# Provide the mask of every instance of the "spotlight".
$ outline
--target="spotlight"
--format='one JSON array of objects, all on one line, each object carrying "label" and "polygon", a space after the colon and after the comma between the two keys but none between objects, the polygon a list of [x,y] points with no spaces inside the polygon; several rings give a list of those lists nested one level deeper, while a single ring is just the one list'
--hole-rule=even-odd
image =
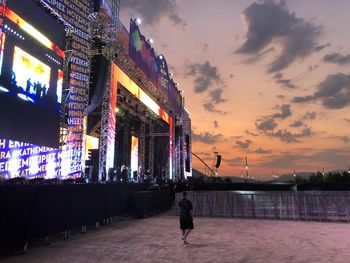
[{"label": "spotlight", "polygon": [[6,92],[10,92],[9,91],[8,89],[1,86],[0,87],[0,91],[8,93]]},{"label": "spotlight", "polygon": [[161,59],[162,61],[163,57],[162,55],[161,55],[159,55],[159,59]]},{"label": "spotlight", "polygon": [[152,38],[151,38],[147,40],[149,41],[148,42],[151,44],[155,43],[154,42]]},{"label": "spotlight", "polygon": [[138,25],[141,25],[142,21],[140,18],[136,18],[135,21]]}]

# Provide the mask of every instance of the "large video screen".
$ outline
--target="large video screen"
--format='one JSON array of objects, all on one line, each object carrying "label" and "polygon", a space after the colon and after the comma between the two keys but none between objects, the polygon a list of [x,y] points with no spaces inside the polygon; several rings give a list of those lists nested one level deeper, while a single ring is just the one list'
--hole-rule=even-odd
[{"label": "large video screen", "polygon": [[65,35],[64,25],[60,23],[32,0],[8,0],[4,10],[4,20],[2,29],[0,51],[0,138],[14,140],[44,146],[59,148],[59,119],[63,80],[64,41]]}]

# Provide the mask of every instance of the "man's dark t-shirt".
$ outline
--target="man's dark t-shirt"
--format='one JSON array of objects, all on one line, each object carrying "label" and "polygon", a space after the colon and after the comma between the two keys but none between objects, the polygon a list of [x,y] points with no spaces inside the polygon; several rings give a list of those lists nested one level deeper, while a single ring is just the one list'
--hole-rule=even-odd
[{"label": "man's dark t-shirt", "polygon": [[193,209],[192,204],[188,199],[184,198],[179,202],[180,212],[180,218],[189,218],[191,217],[190,213],[190,209],[191,210]]}]

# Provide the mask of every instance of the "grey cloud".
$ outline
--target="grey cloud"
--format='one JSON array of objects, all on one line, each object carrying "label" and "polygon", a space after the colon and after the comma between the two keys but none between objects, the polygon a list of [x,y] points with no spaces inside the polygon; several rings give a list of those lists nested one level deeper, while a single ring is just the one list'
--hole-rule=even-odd
[{"label": "grey cloud", "polygon": [[197,141],[202,142],[208,144],[212,144],[216,143],[222,139],[223,137],[223,135],[221,134],[217,134],[215,135],[208,132],[197,134],[193,132],[192,135],[192,139],[193,141]]},{"label": "grey cloud", "polygon": [[227,100],[222,98],[223,89],[221,88],[216,88],[218,89],[211,90],[209,93],[211,101],[216,104],[222,103],[226,101]]},{"label": "grey cloud", "polygon": [[302,97],[300,96],[296,96],[298,97],[294,97],[292,101],[292,102],[297,103],[304,103],[314,100],[314,97],[312,96],[306,96]]},{"label": "grey cloud", "polygon": [[294,13],[290,12],[286,6],[285,1],[275,2],[277,1],[264,1],[260,3],[254,3],[244,10],[243,15],[248,25],[248,29],[245,43],[235,52],[244,54],[257,55],[265,49],[270,47],[273,42],[279,44],[282,50],[280,55],[269,65],[268,72],[277,72],[286,68],[298,58],[303,58],[314,52],[318,45],[316,41],[320,34],[320,28],[301,18],[296,17]]},{"label": "grey cloud", "polygon": [[[258,53],[253,56],[250,57],[244,61],[247,64],[252,64],[258,61],[259,60],[264,58],[271,53],[272,53],[277,49],[273,47],[269,47],[271,48],[267,48],[267,49],[262,51]],[[235,53],[234,51],[233,53]]]},{"label": "grey cloud", "polygon": [[258,134],[248,131],[250,130],[245,130],[245,133],[248,135],[255,137],[260,136]]},{"label": "grey cloud", "polygon": [[205,61],[203,64],[195,63],[188,66],[188,70],[187,75],[190,76],[195,76],[195,86],[194,91],[197,93],[202,93],[205,91],[209,90],[214,83],[220,80],[220,76],[218,72],[218,68],[215,66],[211,66],[209,61]]},{"label": "grey cloud", "polygon": [[295,97],[292,101],[296,103],[305,103],[311,101],[317,100],[321,100],[324,107],[331,109],[340,109],[350,105],[350,75],[346,75],[343,73],[338,73],[336,74],[328,75],[325,80],[321,82],[318,86],[318,90],[312,95],[301,97]]},{"label": "grey cloud", "polygon": [[298,87],[294,84],[293,84],[291,79],[287,79],[283,78],[283,74],[279,72],[280,73],[275,74],[273,78],[274,78],[277,84],[281,84],[280,85],[289,89],[295,89]]},{"label": "grey cloud", "polygon": [[251,140],[246,140],[244,141],[238,141],[234,142],[237,143],[235,144],[244,149],[250,148],[249,147],[252,142]]},{"label": "grey cloud", "polygon": [[272,134],[272,136],[278,138],[283,142],[287,143],[291,143],[300,142],[297,140],[297,136],[296,136],[289,131],[287,130],[278,130],[278,131]]},{"label": "grey cloud", "polygon": [[283,100],[285,99],[285,95],[277,95],[276,98]]},{"label": "grey cloud", "polygon": [[274,130],[279,125],[275,122],[274,118],[268,117],[261,120],[258,120],[257,124],[256,122],[255,124],[258,130],[263,132],[265,133],[270,131],[270,132]]},{"label": "grey cloud", "polygon": [[330,149],[325,149],[319,152],[317,152],[305,158],[307,162],[308,160],[309,162],[316,161],[317,161],[327,166],[335,167],[339,169],[340,168],[347,168],[348,166],[350,150],[349,148],[341,148],[343,149],[337,148],[328,148]]},{"label": "grey cloud", "polygon": [[255,154],[266,154],[271,153],[271,150],[265,150],[260,147],[261,148],[259,148],[253,152],[257,153]]},{"label": "grey cloud", "polygon": [[312,130],[310,128],[306,127],[305,127],[302,131],[301,133],[296,135],[298,137],[311,137],[313,134]]},{"label": "grey cloud", "polygon": [[135,11],[142,16],[143,23],[154,25],[164,18],[168,18],[175,25],[181,25],[184,29],[187,25],[187,22],[182,18],[178,14],[178,5],[176,0],[129,0],[125,1],[122,1],[120,7],[122,8],[120,9],[127,8]]},{"label": "grey cloud", "polygon": [[218,128],[219,126],[219,125],[218,121],[214,120],[213,122],[214,128]]},{"label": "grey cloud", "polygon": [[304,124],[301,120],[297,120],[293,122],[290,126],[290,127],[294,127],[295,128],[303,126]]},{"label": "grey cloud", "polygon": [[319,45],[315,46],[314,50],[317,52],[322,50],[327,47],[331,46],[331,44],[329,43],[321,45]]},{"label": "grey cloud", "polygon": [[339,138],[342,142],[347,143],[349,143],[350,141],[350,137],[345,135],[346,136],[339,136]]},{"label": "grey cloud", "polygon": [[296,165],[300,159],[301,160],[303,161],[303,156],[296,154],[286,153],[282,153],[284,154],[280,154],[277,156],[266,156],[265,159],[267,161],[262,161],[261,165],[266,167],[275,168],[273,169],[280,168],[290,167],[292,168],[296,167]]},{"label": "grey cloud", "polygon": [[212,102],[207,102],[203,104],[203,108],[208,111],[214,113],[216,113],[222,115],[226,115],[227,113],[227,112],[220,110],[218,110]]},{"label": "grey cloud", "polygon": [[277,132],[270,134],[270,136],[278,138],[283,142],[288,143],[295,143],[300,142],[299,138],[310,137],[313,135],[313,134],[310,128],[306,127],[299,133],[293,133],[285,129],[281,130],[278,130]]},{"label": "grey cloud", "polygon": [[341,65],[348,64],[350,63],[350,54],[346,55],[343,55],[339,53],[332,53],[324,56],[323,59],[324,62],[333,63]]},{"label": "grey cloud", "polygon": [[237,158],[226,159],[225,157],[224,162],[230,166],[242,165],[242,167],[244,162],[243,158],[239,157],[235,157]]},{"label": "grey cloud", "polygon": [[315,70],[319,67],[318,66],[317,64],[313,65],[314,66],[310,65],[308,68],[308,69],[310,72]]},{"label": "grey cloud", "polygon": [[313,111],[314,112],[307,112],[303,115],[302,119],[307,120],[312,120],[316,119],[317,115],[317,113]]},{"label": "grey cloud", "polygon": [[276,113],[271,116],[274,118],[278,118],[285,119],[291,116],[292,114],[292,112],[290,108],[292,106],[289,104],[286,104],[282,105],[277,105],[275,108],[281,111],[280,113]]},{"label": "grey cloud", "polygon": [[[340,148],[330,148],[320,151],[312,152],[308,154],[301,153],[284,153],[274,156],[267,156],[263,162],[259,164],[266,167],[277,168],[283,168],[288,167],[293,168],[298,167],[301,165],[307,165],[311,163],[322,163],[324,166],[335,167],[331,169],[347,168],[349,159],[350,149],[348,148],[338,149]],[[321,167],[315,167],[315,169],[319,169]]]}]

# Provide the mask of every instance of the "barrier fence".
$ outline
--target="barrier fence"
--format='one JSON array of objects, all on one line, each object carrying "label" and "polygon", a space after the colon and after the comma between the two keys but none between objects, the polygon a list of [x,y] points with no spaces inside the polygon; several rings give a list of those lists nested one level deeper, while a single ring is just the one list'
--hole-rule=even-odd
[{"label": "barrier fence", "polygon": [[57,185],[0,185],[0,248],[5,247],[15,247],[24,245],[24,251],[26,250],[27,242],[35,238],[45,238],[45,244],[48,243],[51,236],[63,232],[65,239],[69,238],[70,230],[81,227],[83,233],[87,226],[94,226],[98,228],[100,223],[108,225],[112,217],[125,214],[141,217],[147,216],[170,208],[172,203],[171,192],[168,190],[146,191],[149,185],[143,184],[124,184],[112,183],[110,184],[79,184]]},{"label": "barrier fence", "polygon": [[[301,192],[268,192],[240,191],[218,192],[213,191],[211,192],[187,192],[187,198],[193,203],[193,216],[214,217],[253,218],[270,219],[301,220],[324,221],[334,221],[349,222],[350,206],[350,191],[324,192],[307,191]],[[177,193],[175,201],[175,214],[179,216],[179,210],[178,203],[182,198],[182,193]]]}]

